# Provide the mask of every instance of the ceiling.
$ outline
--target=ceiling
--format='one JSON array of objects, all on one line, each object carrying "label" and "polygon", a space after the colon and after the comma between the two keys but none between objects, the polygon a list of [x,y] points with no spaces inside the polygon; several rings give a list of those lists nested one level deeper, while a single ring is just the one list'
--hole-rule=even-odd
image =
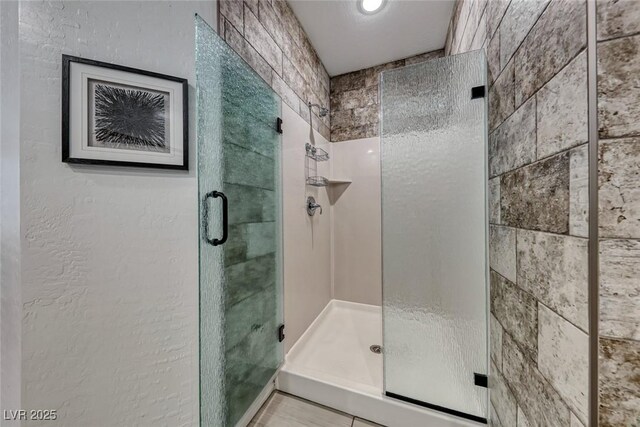
[{"label": "ceiling", "polygon": [[388,0],[381,11],[372,15],[365,15],[359,12],[356,0],[288,0],[291,6],[317,51],[329,74],[333,76],[377,65],[444,47],[448,27],[453,8],[454,0]]}]

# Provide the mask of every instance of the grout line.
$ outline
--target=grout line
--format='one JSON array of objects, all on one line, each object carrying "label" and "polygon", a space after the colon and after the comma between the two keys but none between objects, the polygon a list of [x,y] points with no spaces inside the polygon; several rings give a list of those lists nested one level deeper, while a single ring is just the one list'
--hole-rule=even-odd
[{"label": "grout line", "polygon": [[244,39],[248,41],[246,38],[246,14],[245,10],[247,7],[243,1],[240,6],[241,8],[242,6],[242,22],[243,30],[242,35]]},{"label": "grout line", "polygon": [[582,141],[577,144],[570,147],[565,148],[562,150],[555,153],[550,154],[540,158],[533,162],[529,164],[531,164],[547,160],[559,154],[563,154],[571,151],[586,145],[588,144],[588,140],[586,141]]},{"label": "grout line", "polygon": [[[508,10],[513,2],[513,1],[510,0],[509,3],[500,17],[496,26],[493,33],[489,35],[491,39],[497,33],[498,33],[505,15]],[[488,2],[492,1],[493,0],[488,0]]]},{"label": "grout line", "polygon": [[614,241],[620,241],[618,240],[640,242],[640,237],[630,238],[632,237],[610,237],[601,235],[598,237],[600,237],[599,241],[601,242]]},{"label": "grout line", "polygon": [[598,137],[598,141],[601,142],[620,142],[624,140],[628,140],[630,139],[635,140],[640,138],[640,134],[627,134],[629,135],[620,136]]},{"label": "grout line", "polygon": [[[472,5],[468,10],[468,14],[464,23],[463,31],[462,32],[458,41],[458,45],[456,47],[456,53],[460,53],[460,47],[465,35],[466,35],[467,29],[471,15],[471,9]],[[465,2],[461,2],[463,3],[463,8]]]},{"label": "grout line", "polygon": [[[576,59],[579,55],[587,50],[587,46],[585,45],[578,50],[576,54],[569,59],[563,66],[548,79],[538,88],[534,92],[534,93],[523,101],[520,106],[530,99],[534,96],[542,89],[552,80],[557,76]],[[514,64],[514,81],[515,79],[515,62]],[[515,80],[514,82],[514,89],[515,87]]]},{"label": "grout line", "polygon": [[[487,54],[487,58],[489,58],[489,46],[495,37],[497,40],[498,71],[497,75],[493,76],[493,78],[490,85],[489,90],[493,88],[497,80],[504,70],[500,69],[500,56],[501,40],[500,33],[497,29],[500,27],[497,28],[494,35],[489,38],[489,43],[487,44],[487,48],[486,52]],[[515,83],[515,77],[514,79],[514,85]],[[515,86],[514,91],[515,93]]]},{"label": "grout line", "polygon": [[487,21],[486,23],[487,18],[485,14],[487,12],[489,0],[486,0],[483,7],[480,11],[479,14],[478,24],[475,29],[473,36],[471,40],[471,43],[470,50],[473,45],[473,43],[476,39],[476,37],[481,26],[480,23],[482,22],[482,18],[485,17],[485,40],[483,41],[483,45],[479,49],[483,49],[484,44],[488,39],[486,32],[487,28]]},{"label": "grout line", "polygon": [[[547,304],[540,300],[537,296],[533,294],[529,291],[525,289],[519,284],[515,283],[507,278],[497,271],[493,269],[490,270],[503,279],[508,283],[518,288],[519,290],[533,298],[537,303],[543,305],[567,322],[588,335],[588,332],[565,317]],[[498,321],[498,317],[494,315],[494,316]],[[502,324],[501,325],[506,332],[506,330]],[[516,273],[516,280],[517,278],[517,271]]]},{"label": "grout line", "polygon": [[519,166],[513,168],[503,172],[489,177],[489,179],[492,179],[510,174],[520,170],[521,169],[546,161],[552,158],[560,155],[567,154],[571,151],[582,146],[586,145],[589,141],[583,141],[577,145],[569,147],[555,153],[551,154],[547,156]]},{"label": "grout line", "polygon": [[638,32],[633,32],[633,33],[616,36],[610,38],[597,40],[597,45],[611,41],[619,40],[625,38],[631,37],[635,37],[640,35],[640,31]]},{"label": "grout line", "polygon": [[[490,412],[493,407],[493,411],[497,419],[498,423],[499,426],[503,426],[502,420],[500,418],[499,414],[497,410],[495,410],[495,407],[491,401],[489,401],[490,406],[489,410]],[[509,389],[510,389],[510,387],[505,378],[505,386]],[[509,390],[509,391],[513,396],[515,401],[515,395]],[[517,404],[518,402],[516,400],[516,414],[517,414]],[[500,375],[503,376],[501,372],[500,371]],[[517,415],[516,415],[516,419],[517,419]]]},{"label": "grout line", "polygon": [[[511,5],[511,0],[509,4],[503,13],[497,25],[496,26],[493,34],[487,34],[487,38],[491,41],[495,37],[499,37],[498,56],[498,66],[499,70],[498,75],[494,79],[494,83],[499,77],[502,73],[506,67],[502,67],[501,63],[500,52],[500,28],[504,17],[506,13]],[[514,52],[514,56],[517,51],[517,48]],[[508,63],[510,61],[507,61],[507,65]]]},{"label": "grout line", "polygon": [[[502,329],[501,345],[502,359],[502,365],[499,369],[496,364],[496,366],[498,373],[502,378],[504,384],[509,393],[511,394],[516,402],[516,419],[517,417],[517,409],[520,405],[516,393],[514,392],[515,388],[510,383],[507,379],[503,372],[504,363],[505,343],[504,334],[508,335],[511,340],[515,345],[517,350],[525,357],[528,356],[523,352],[522,352],[519,346],[513,338],[506,330],[497,318],[496,318]],[[505,426],[499,416],[498,411],[496,411],[494,405],[494,410],[497,416],[501,426]],[[488,402],[493,406],[492,401]],[[536,367],[537,369],[537,362]]]},{"label": "grout line", "polygon": [[619,337],[608,335],[599,335],[599,338],[604,339],[610,340],[623,341],[635,343],[640,343],[640,339],[636,339],[625,337]]},{"label": "grout line", "polygon": [[[514,59],[516,54],[520,49],[529,36],[544,14],[547,10],[550,5],[554,0],[550,0],[545,6],[544,8],[533,24],[531,26],[526,34],[520,43],[513,52],[507,61],[507,65],[511,59]],[[513,3],[512,1],[507,8],[503,17],[504,17]],[[502,59],[500,57],[500,62]],[[502,24],[502,19],[501,22]]]},{"label": "grout line", "polygon": [[[572,62],[583,52],[586,51],[586,46],[579,50],[577,54],[572,57],[562,68],[555,73],[547,80],[532,94],[527,98],[523,100],[519,106],[515,107],[515,62],[514,65],[514,111],[512,112],[506,117],[493,129],[489,131],[489,135],[493,134],[499,128],[512,116],[525,104],[550,82],[552,80],[559,74]],[[502,70],[498,76],[494,80],[494,84],[491,86],[495,86],[495,83],[498,79],[502,75],[504,70]]]},{"label": "grout line", "polygon": [[489,224],[493,227],[501,227],[515,229],[517,230],[545,234],[553,236],[577,239],[584,240],[588,240],[588,237],[570,235],[568,234],[563,234],[552,232],[521,227],[505,224]]},{"label": "grout line", "polygon": [[588,331],[577,325],[572,321],[566,318],[565,316],[558,312],[543,301],[537,300],[538,304],[546,308],[551,311],[556,315],[576,328],[580,331],[583,332],[588,338],[589,334]]},{"label": "grout line", "polygon": [[[527,352],[522,351],[522,350],[511,334],[505,330],[502,332],[508,335],[518,351],[522,354],[525,359],[523,363],[526,363],[527,359],[534,363],[529,365],[539,374],[546,387],[554,391],[558,397],[561,403],[567,408],[570,413],[575,413],[573,406],[568,403],[564,397],[555,387],[550,381],[540,370],[538,365],[537,360],[535,361],[528,356]],[[508,388],[511,388],[508,380],[501,371],[502,375]],[[515,393],[511,392],[515,399],[517,404],[520,404]],[[504,350],[504,340],[503,342],[503,352]]]},{"label": "grout line", "polygon": [[[484,40],[478,49],[473,49],[474,45],[475,45],[474,42],[476,42],[476,38],[481,27],[480,23],[476,28],[469,47],[469,51],[478,50],[484,50],[484,46],[487,40],[486,35],[485,36]],[[484,17],[484,11],[483,11],[480,17],[480,19],[479,23],[481,22]],[[486,17],[485,19],[485,32],[486,34]]]}]

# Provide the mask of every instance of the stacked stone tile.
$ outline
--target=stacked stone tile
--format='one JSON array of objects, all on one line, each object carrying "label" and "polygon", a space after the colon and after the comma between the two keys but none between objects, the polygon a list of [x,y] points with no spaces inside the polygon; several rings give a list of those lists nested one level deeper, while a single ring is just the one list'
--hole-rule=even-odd
[{"label": "stacked stone tile", "polygon": [[448,55],[480,48],[486,48],[489,74],[489,141],[491,344],[491,410],[494,426],[578,426],[588,424],[588,170],[587,63],[586,2],[574,0],[529,1],[483,0],[461,0],[456,3],[445,50]]},{"label": "stacked stone tile", "polygon": [[[491,312],[491,408],[496,425],[578,426],[587,424],[588,364],[588,203],[586,1],[566,0],[513,1],[500,0],[461,0],[456,3],[445,50],[448,55],[484,47],[488,56],[490,117],[489,125]],[[597,2],[599,151],[600,318],[599,330],[600,356],[599,368],[600,426],[636,425],[639,418],[640,390],[636,382],[640,369],[640,107],[637,77],[640,71],[640,2],[604,0]]]},{"label": "stacked stone tile", "polygon": [[329,105],[330,78],[302,27],[285,0],[221,0],[218,29],[221,36],[280,96],[282,100],[308,122],[311,120],[314,128],[327,139],[330,139],[329,116],[318,118],[316,110],[309,116],[308,101],[325,106]]},{"label": "stacked stone tile", "polygon": [[331,82],[331,142],[337,142],[379,136],[379,101],[378,97],[379,81],[379,76],[382,71],[422,62],[431,59],[443,56],[445,51],[440,50],[416,55],[411,57],[365,69],[332,77]]}]

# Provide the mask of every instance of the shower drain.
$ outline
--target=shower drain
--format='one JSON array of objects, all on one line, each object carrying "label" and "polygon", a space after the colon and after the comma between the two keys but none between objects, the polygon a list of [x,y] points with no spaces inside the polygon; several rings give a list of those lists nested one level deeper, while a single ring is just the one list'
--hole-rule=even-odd
[{"label": "shower drain", "polygon": [[376,354],[381,354],[382,351],[382,347],[379,345],[371,345],[370,348],[371,351]]}]

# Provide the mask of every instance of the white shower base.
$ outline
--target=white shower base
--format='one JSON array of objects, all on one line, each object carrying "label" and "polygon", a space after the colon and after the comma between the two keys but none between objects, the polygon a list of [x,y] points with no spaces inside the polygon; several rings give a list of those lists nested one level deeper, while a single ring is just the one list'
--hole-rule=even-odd
[{"label": "white shower base", "polygon": [[382,320],[381,307],[336,300],[332,300],[288,353],[283,367],[278,377],[277,388],[285,392],[391,427],[452,427],[485,425],[451,417],[441,413],[388,398],[383,395],[383,356],[370,351],[370,346],[375,344],[382,345]]}]

